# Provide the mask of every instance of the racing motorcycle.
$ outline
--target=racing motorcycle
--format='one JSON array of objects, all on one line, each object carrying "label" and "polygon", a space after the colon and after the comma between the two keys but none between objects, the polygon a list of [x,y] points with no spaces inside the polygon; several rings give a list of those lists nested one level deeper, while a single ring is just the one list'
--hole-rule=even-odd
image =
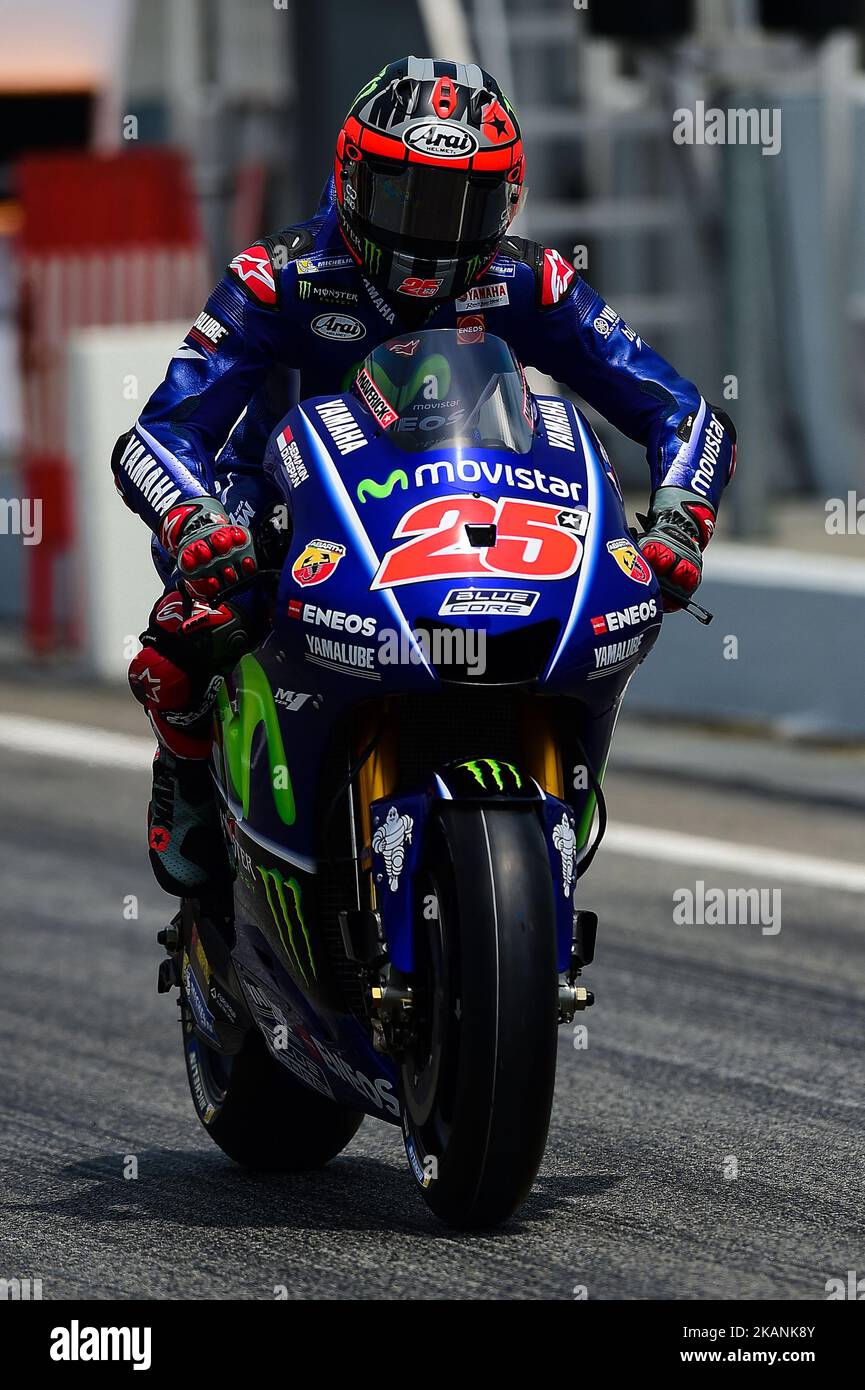
[{"label": "racing motorcycle", "polygon": [[625,686],[658,637],[663,609],[655,577],[634,544],[613,466],[585,417],[569,401],[532,395],[520,364],[504,341],[469,326],[399,335],[375,349],[359,367],[351,391],[295,405],[272,436],[264,464],[286,518],[284,561],[273,582],[272,624],[265,641],[241,659],[219,695],[213,774],[234,875],[231,892],[214,902],[189,898],[160,938],[168,951],[160,988],[179,985],[186,1066],[195,1108],[212,1139],[241,1165],[289,1171],[322,1165],[346,1147],[366,1114],[400,1126],[412,1178],[435,1215],[454,1227],[490,1227],[510,1217],[527,1197],[544,1153],[554,1088],[558,1026],[594,1002],[579,977],[594,955],[597,917],[575,906],[575,889],[604,832],[603,761]]}]

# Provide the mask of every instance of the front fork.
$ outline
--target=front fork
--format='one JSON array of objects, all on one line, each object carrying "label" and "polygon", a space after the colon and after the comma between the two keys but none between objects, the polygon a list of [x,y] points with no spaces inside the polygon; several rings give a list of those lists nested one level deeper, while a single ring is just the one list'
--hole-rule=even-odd
[{"label": "front fork", "polygon": [[361,731],[357,747],[369,749],[358,775],[358,816],[362,848],[359,855],[368,880],[368,906],[342,912],[339,919],[345,953],[360,966],[376,1049],[398,1055],[411,1035],[413,1019],[412,978],[414,970],[414,876],[419,866],[427,823],[437,800],[501,801],[505,799],[534,803],[543,827],[553,880],[559,981],[559,1023],[566,1022],[595,1002],[592,993],[577,981],[594,956],[597,914],[573,907],[580,839],[574,808],[562,799],[562,765],[551,727],[535,721],[527,750],[542,779],[508,762],[487,758],[470,759],[441,768],[424,792],[400,795],[393,792],[398,776],[394,711],[390,719],[379,718]]}]

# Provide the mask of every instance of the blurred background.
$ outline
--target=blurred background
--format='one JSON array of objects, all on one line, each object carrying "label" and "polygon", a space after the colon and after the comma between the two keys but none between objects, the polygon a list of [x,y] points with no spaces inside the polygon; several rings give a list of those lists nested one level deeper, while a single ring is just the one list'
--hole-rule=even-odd
[{"label": "blurred background", "polygon": [[[740,465],[708,563],[702,600],[718,617],[705,631],[685,619],[665,625],[661,651],[634,683],[629,703],[634,713],[738,724],[806,738],[859,740],[865,733],[862,698],[865,499],[863,358],[865,351],[865,20],[858,0],[512,0],[318,0],[315,6],[282,0],[0,0],[0,653],[6,672],[49,671],[51,680],[119,682],[155,591],[144,528],[115,501],[108,470],[109,449],[160,379],[180,325],[184,333],[228,258],[263,232],[312,215],[329,168],[334,137],[354,92],[382,64],[405,52],[479,61],[496,74],[521,115],[530,190],[515,230],[570,255],[627,321],[734,417],[740,434]],[[636,508],[645,503],[646,469],[641,450],[593,416]],[[753,111],[758,141],[712,143],[708,115]],[[118,591],[121,554],[128,574],[130,553],[140,554],[140,570]],[[28,509],[41,501],[41,539],[27,535]],[[683,142],[681,112],[694,119]]]}]

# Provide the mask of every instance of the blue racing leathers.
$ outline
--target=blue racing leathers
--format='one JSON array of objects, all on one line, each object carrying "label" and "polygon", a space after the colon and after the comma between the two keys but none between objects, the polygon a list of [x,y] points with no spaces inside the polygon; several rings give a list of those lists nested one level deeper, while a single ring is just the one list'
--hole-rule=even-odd
[{"label": "blue racing leathers", "polygon": [[[235,257],[170,362],[165,379],[151,397],[133,428],[117,444],[111,464],[122,496],[158,536],[164,515],[179,501],[207,494],[219,497],[236,523],[248,526],[272,497],[262,465],[270,432],[298,399],[347,390],[360,361],[380,342],[411,329],[456,327],[469,317],[509,343],[518,358],[571,388],[619,429],[646,447],[653,495],[661,487],[686,489],[716,509],[735,462],[735,437],[731,421],[634,332],[557,251],[517,238],[505,238],[496,257],[462,298],[432,305],[425,319],[416,299],[407,308],[383,298],[343,241],[332,199],[326,195],[315,218],[261,241]],[[157,562],[165,575],[172,564],[157,545]]]}]

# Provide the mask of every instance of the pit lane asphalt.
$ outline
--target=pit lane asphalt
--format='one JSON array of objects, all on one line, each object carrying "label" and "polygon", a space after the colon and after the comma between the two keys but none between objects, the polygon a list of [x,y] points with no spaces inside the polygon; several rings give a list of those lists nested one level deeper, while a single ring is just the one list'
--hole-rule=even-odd
[{"label": "pit lane asphalt", "polygon": [[[174,998],[156,995],[157,930],[167,920],[166,901],[150,880],[142,834],[147,775],[3,751],[0,755],[0,1047],[0,1277],[42,1277],[44,1298],[271,1299],[282,1284],[292,1299],[572,1299],[583,1285],[590,1299],[825,1298],[826,1279],[865,1268],[861,1191],[865,1147],[861,1065],[865,1003],[865,915],[861,896],[601,853],[584,884],[583,903],[601,914],[596,962],[585,977],[598,1001],[584,1018],[588,1047],[575,1049],[573,1027],[561,1029],[556,1096],[547,1153],[532,1195],[514,1223],[494,1234],[460,1235],[440,1228],[414,1192],[397,1130],[369,1119],[345,1153],[319,1174],[257,1177],[237,1169],[213,1146],[195,1119],[185,1082]],[[612,818],[862,864],[862,812],[779,799],[614,771],[607,783]],[[764,936],[758,926],[676,926],[672,892],[699,879],[714,887],[781,887],[782,931]],[[123,917],[128,894],[138,897],[138,920]],[[123,1178],[128,1155],[137,1158],[138,1178]]]}]

